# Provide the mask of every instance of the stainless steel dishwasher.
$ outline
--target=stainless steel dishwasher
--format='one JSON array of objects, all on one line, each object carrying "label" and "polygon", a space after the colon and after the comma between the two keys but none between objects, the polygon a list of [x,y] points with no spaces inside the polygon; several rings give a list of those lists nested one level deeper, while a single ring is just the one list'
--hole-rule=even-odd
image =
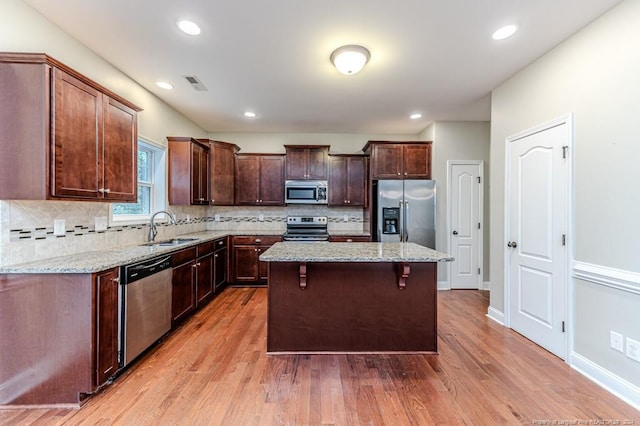
[{"label": "stainless steel dishwasher", "polygon": [[121,276],[124,277],[120,290],[120,325],[119,358],[120,367],[124,367],[171,329],[172,272],[170,254],[136,263],[123,266]]}]

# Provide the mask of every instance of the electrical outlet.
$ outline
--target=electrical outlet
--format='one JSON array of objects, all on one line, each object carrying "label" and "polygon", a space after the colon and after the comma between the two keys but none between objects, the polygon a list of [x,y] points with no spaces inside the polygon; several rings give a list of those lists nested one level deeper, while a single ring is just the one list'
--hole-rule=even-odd
[{"label": "electrical outlet", "polygon": [[346,222],[350,221],[349,220],[349,217],[346,213],[343,217],[343,221]]},{"label": "electrical outlet", "polygon": [[626,339],[626,356],[638,362],[640,362],[640,342],[639,342],[628,337]]},{"label": "electrical outlet", "polygon": [[94,218],[95,226],[95,231],[98,232],[102,232],[107,230],[107,217],[96,217]]},{"label": "electrical outlet", "polygon": [[54,235],[59,236],[64,236],[66,232],[65,225],[65,219],[55,219],[54,222]]},{"label": "electrical outlet", "polygon": [[220,220],[220,214],[215,214],[214,219],[216,222],[220,222],[221,218]]},{"label": "electrical outlet", "polygon": [[188,213],[186,216],[186,222],[189,222],[190,220],[190,216]]},{"label": "electrical outlet", "polygon": [[624,337],[622,334],[612,331],[610,331],[610,347],[615,350],[622,352],[624,352],[623,345],[623,341]]},{"label": "electrical outlet", "polygon": [[264,222],[264,214],[259,214],[258,216],[258,220],[262,222],[263,220]]}]

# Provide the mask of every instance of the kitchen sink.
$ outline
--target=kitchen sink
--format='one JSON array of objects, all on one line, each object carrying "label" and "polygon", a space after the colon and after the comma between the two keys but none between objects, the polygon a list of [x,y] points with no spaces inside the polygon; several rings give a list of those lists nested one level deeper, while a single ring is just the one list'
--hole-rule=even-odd
[{"label": "kitchen sink", "polygon": [[176,246],[187,243],[199,240],[199,238],[174,238],[174,239],[159,241],[150,242],[142,244],[144,246]]}]

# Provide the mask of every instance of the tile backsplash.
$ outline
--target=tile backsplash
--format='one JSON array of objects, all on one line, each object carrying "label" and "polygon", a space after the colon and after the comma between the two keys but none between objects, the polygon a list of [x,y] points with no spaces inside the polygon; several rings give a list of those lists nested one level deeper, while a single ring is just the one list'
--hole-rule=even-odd
[{"label": "tile backsplash", "polygon": [[[90,202],[38,201],[0,201],[0,265],[9,265],[89,251],[109,249],[127,245],[140,244],[146,241],[149,229],[148,224],[124,225],[109,223],[106,230],[95,230],[95,218],[109,217],[110,204]],[[362,208],[330,208],[325,206],[243,207],[169,206],[168,210],[176,217],[177,225],[158,224],[158,239],[166,239],[179,235],[207,230],[234,231],[249,231],[262,230],[285,232],[287,215],[306,215],[329,216],[328,231],[347,231],[362,232],[364,224]],[[65,219],[64,235],[54,235],[54,220]]]}]

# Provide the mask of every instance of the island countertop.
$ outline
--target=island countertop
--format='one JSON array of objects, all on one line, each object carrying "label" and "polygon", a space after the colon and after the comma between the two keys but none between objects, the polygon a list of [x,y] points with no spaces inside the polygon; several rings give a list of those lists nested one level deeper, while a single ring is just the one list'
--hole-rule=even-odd
[{"label": "island countertop", "polygon": [[259,259],[266,262],[401,262],[405,263],[422,262],[445,262],[455,260],[447,254],[413,243],[359,243],[355,242],[341,243],[314,243],[280,242],[275,244],[261,255]]}]

